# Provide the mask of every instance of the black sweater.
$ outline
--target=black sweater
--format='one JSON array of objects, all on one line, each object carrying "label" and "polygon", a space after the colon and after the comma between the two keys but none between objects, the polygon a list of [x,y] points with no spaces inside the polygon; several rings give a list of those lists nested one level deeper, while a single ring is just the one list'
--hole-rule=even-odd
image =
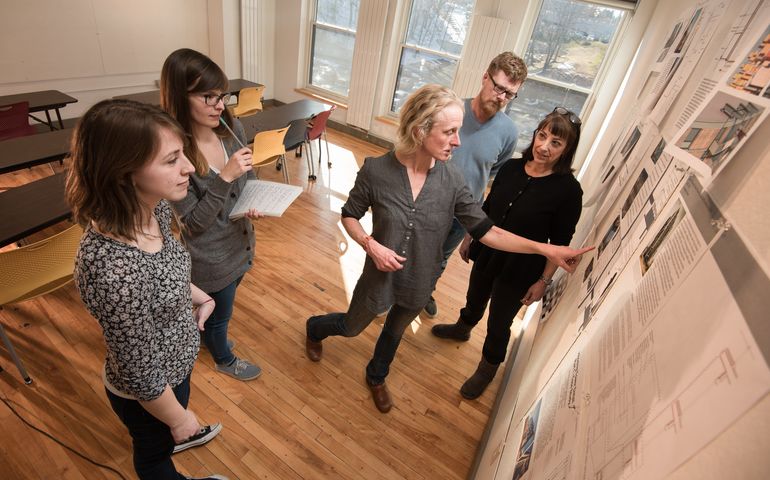
[{"label": "black sweater", "polygon": [[[525,161],[521,159],[514,159],[505,163],[496,176],[489,194],[482,207],[496,226],[531,240],[560,245],[569,245],[582,209],[582,190],[579,183],[572,174],[553,174],[542,177],[530,177],[524,169]],[[499,276],[507,283],[513,283],[522,288],[527,288],[539,278],[543,271],[546,261],[545,257],[538,255],[509,253],[496,250],[474,241],[470,254],[477,264],[473,267],[484,269],[485,274]]]}]

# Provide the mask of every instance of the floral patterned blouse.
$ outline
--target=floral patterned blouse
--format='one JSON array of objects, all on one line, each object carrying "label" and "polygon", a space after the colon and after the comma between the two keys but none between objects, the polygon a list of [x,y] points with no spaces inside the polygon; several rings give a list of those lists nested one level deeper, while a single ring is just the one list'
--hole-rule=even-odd
[{"label": "floral patterned blouse", "polygon": [[102,328],[107,349],[104,370],[104,379],[107,389],[119,396],[147,401],[158,398],[167,386],[176,387],[190,375],[199,349],[199,334],[193,319],[190,280],[191,263],[189,254],[171,233],[172,212],[168,203],[162,200],[154,211],[163,236],[163,248],[155,253],[149,253],[101,234],[89,226],[82,237],[76,259],[75,282],[83,302]]}]

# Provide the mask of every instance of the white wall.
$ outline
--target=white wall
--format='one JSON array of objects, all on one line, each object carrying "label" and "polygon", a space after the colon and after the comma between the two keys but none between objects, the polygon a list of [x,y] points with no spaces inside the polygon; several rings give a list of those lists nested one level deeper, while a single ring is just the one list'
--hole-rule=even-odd
[{"label": "white wall", "polygon": [[[214,57],[229,75],[240,76],[240,44],[238,24],[238,0],[127,0],[4,0],[0,5],[0,95],[52,89],[62,91],[80,100],[62,110],[63,118],[77,117],[96,102],[113,96],[155,89],[162,64],[168,54],[180,47],[192,48]],[[227,26],[232,21],[234,28]]]}]

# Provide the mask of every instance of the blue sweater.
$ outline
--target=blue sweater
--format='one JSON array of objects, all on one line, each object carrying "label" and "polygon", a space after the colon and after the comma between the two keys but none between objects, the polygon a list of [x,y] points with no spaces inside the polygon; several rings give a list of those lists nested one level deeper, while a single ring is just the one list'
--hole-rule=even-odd
[{"label": "blue sweater", "polygon": [[504,162],[511,158],[515,148],[518,135],[518,129],[511,119],[503,112],[498,112],[486,122],[481,124],[473,113],[471,106],[471,99],[466,99],[463,123],[460,133],[461,144],[452,154],[451,162],[457,166],[464,176],[467,184],[475,200],[480,203],[483,201],[483,195],[492,171],[497,171]]}]

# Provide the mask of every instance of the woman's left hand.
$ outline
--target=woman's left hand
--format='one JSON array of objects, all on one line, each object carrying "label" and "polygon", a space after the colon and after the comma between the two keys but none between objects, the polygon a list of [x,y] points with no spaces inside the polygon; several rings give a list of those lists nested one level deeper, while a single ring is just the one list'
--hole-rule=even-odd
[{"label": "woman's left hand", "polygon": [[206,321],[209,317],[213,311],[216,305],[213,299],[197,306],[194,311],[194,319],[200,332],[205,330],[204,325]]},{"label": "woman's left hand", "polygon": [[535,302],[541,300],[545,292],[546,288],[545,283],[538,279],[534,284],[531,285],[521,301],[522,305],[528,306]]},{"label": "woman's left hand", "polygon": [[245,213],[245,217],[246,217],[252,220],[257,220],[265,217],[265,215],[255,209],[250,209]]}]

